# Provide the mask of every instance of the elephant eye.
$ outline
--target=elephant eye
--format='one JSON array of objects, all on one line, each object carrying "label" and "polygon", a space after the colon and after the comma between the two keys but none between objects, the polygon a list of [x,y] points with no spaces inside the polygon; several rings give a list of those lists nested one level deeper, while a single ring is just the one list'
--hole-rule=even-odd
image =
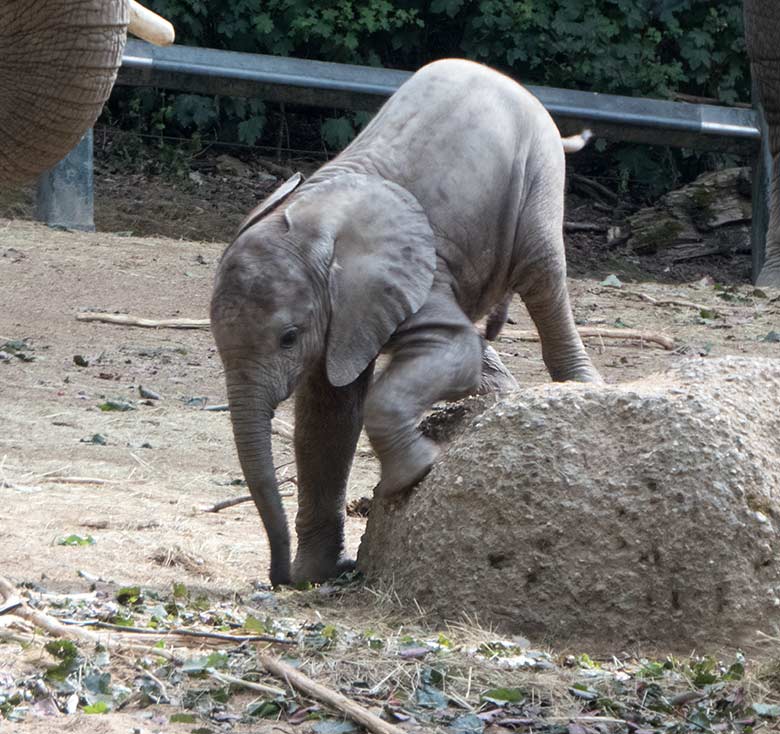
[{"label": "elephant eye", "polygon": [[299,329],[296,327],[289,327],[283,331],[280,337],[280,347],[284,349],[292,348],[298,342]]}]

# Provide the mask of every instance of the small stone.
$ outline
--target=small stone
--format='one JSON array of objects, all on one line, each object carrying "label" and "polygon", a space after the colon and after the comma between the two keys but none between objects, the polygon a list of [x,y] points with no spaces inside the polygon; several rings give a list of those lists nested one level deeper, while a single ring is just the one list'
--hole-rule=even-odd
[{"label": "small stone", "polygon": [[140,397],[149,400],[162,400],[160,394],[152,390],[139,385],[139,389],[138,387]]},{"label": "small stone", "polygon": [[80,354],[73,355],[73,361],[76,366],[83,367],[89,367],[89,360]]}]

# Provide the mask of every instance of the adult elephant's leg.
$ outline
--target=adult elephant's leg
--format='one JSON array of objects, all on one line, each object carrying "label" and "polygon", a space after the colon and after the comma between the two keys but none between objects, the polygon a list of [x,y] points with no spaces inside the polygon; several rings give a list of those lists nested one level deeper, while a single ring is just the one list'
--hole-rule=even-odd
[{"label": "adult elephant's leg", "polygon": [[317,582],[332,577],[351,566],[344,556],[344,519],[347,482],[362,424],[364,398],[373,373],[373,362],[353,384],[338,389],[329,383],[323,369],[313,371],[297,386],[295,405],[295,450],[297,467],[298,503],[296,526],[298,545],[293,570],[293,580]]},{"label": "adult elephant's leg", "polygon": [[477,391],[480,384],[483,351],[481,338],[472,324],[458,306],[449,288],[435,286],[426,304],[400,327],[390,344],[391,362],[369,391],[365,414],[366,431],[381,462],[381,479],[375,491],[380,496],[394,495],[412,486],[428,473],[439,452],[435,444],[421,435],[416,426],[423,412],[438,400],[453,400]]},{"label": "adult elephant's leg", "polygon": [[780,287],[780,172],[778,168],[780,164],[780,45],[777,40],[780,29],[780,17],[777,0],[744,0],[745,38],[751,65],[751,73],[766,117],[769,137],[768,142],[773,161],[772,184],[769,205],[769,217],[764,264],[757,280],[759,285]]}]

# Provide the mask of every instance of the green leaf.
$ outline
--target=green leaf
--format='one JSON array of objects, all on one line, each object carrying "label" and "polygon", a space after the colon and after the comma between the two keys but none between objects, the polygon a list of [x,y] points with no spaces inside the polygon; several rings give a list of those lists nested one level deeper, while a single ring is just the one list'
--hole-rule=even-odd
[{"label": "green leaf", "polygon": [[170,723],[197,723],[197,718],[194,714],[180,713],[172,714],[169,719]]},{"label": "green leaf", "polygon": [[104,412],[124,412],[136,410],[135,406],[126,401],[118,400],[108,400],[98,405],[99,409]]},{"label": "green leaf", "polygon": [[58,541],[58,545],[71,546],[83,546],[94,545],[96,541],[94,539],[91,535],[83,536],[72,534]]},{"label": "green leaf", "polygon": [[712,320],[720,318],[719,313],[713,309],[704,308],[700,310],[699,316],[703,319],[708,320]]},{"label": "green leaf", "polygon": [[526,693],[522,689],[514,688],[501,687],[499,688],[493,688],[483,692],[480,696],[480,701],[493,703],[500,706],[510,703],[518,703],[522,701],[526,698]]},{"label": "green leaf", "polygon": [[243,121],[238,126],[238,137],[240,141],[248,145],[253,145],[262,137],[266,122],[266,117],[263,115],[255,115]]},{"label": "green leaf", "polygon": [[189,593],[185,584],[180,582],[174,582],[173,587],[173,595],[175,599],[183,599],[188,597]]},{"label": "green leaf", "polygon": [[106,714],[109,710],[109,706],[107,702],[103,701],[98,701],[83,708],[83,712],[87,714]]},{"label": "green leaf", "polygon": [[279,703],[273,700],[261,700],[248,705],[245,712],[250,716],[258,718],[276,718],[281,709],[281,707]]},{"label": "green leaf", "polygon": [[350,120],[346,117],[342,116],[337,118],[328,118],[322,124],[321,129],[321,133],[326,145],[334,149],[342,149],[348,145],[354,137],[355,133],[354,128]]},{"label": "green leaf", "polygon": [[140,603],[142,599],[142,592],[140,587],[136,586],[130,586],[128,587],[123,587],[118,590],[115,595],[116,599],[120,604],[127,605],[131,605]]},{"label": "green leaf", "polygon": [[269,631],[265,624],[260,620],[250,614],[246,619],[243,626],[246,631],[252,634],[265,634]]},{"label": "green leaf", "polygon": [[131,627],[135,625],[135,621],[133,617],[128,615],[116,614],[111,617],[111,623],[114,624],[125,627]]}]

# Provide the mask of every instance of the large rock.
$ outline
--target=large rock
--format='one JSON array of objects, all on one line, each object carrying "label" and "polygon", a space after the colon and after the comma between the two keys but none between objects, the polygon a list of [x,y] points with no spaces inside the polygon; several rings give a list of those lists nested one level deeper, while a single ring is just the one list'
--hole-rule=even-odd
[{"label": "large rock", "polygon": [[500,398],[473,399],[434,421],[433,432],[451,441],[445,454],[429,476],[405,499],[392,503],[374,502],[357,561],[371,582],[391,584],[404,601],[415,600],[435,618],[453,620],[467,613],[510,633],[523,633],[538,642],[575,643],[613,651],[635,644],[685,651],[750,641],[758,628],[770,630],[780,619],[780,361],[728,358],[687,362],[663,374],[621,385],[554,384],[521,390]]}]

